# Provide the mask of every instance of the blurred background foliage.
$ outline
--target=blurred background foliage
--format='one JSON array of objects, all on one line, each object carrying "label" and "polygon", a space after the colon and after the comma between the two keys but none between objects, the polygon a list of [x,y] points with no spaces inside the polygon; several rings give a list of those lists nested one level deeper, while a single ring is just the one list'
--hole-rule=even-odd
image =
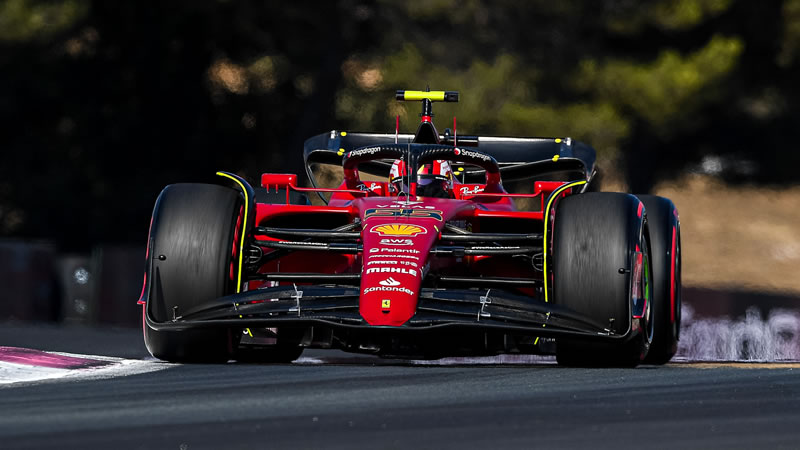
[{"label": "blurred background foliage", "polygon": [[800,0],[659,0],[643,3],[631,0],[578,1],[454,0],[279,2],[216,0],[137,1],[0,0],[0,152],[0,236],[53,238],[66,251],[104,242],[144,242],[153,201],[166,183],[208,180],[216,170],[235,171],[254,181],[265,171],[302,173],[301,147],[305,138],[334,129],[393,132],[395,115],[401,115],[401,132],[415,131],[419,105],[396,103],[392,94],[397,88],[460,90],[462,102],[435,106],[440,131],[458,115],[458,133],[521,136],[572,136],[597,148],[602,168],[621,177],[632,192],[648,192],[659,181],[675,179],[687,171],[708,171],[730,184],[778,185],[798,182],[800,115],[797,83],[800,66]]}]

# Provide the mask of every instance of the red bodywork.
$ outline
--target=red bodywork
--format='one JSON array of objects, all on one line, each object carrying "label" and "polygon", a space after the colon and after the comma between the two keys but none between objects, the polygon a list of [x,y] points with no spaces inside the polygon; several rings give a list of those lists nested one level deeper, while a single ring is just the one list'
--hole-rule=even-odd
[{"label": "red bodywork", "polygon": [[[455,125],[440,136],[433,124],[430,102],[423,99],[423,113],[415,135],[399,134],[399,118],[393,134],[351,133],[334,131],[307,139],[303,150],[310,183],[316,186],[311,164],[339,165],[342,182],[335,188],[301,187],[295,174],[264,173],[257,188],[232,173],[217,173],[234,182],[244,201],[235,222],[230,264],[225,276],[231,284],[230,294],[190,309],[188,315],[178,317],[173,306],[172,322],[154,321],[146,303],[153,277],[146,276],[142,294],[143,326],[159,330],[233,326],[233,335],[251,338],[245,345],[259,345],[258,337],[289,339],[293,345],[404,355],[535,350],[539,335],[597,333],[596,328],[570,316],[550,317],[563,311],[548,303],[547,254],[552,238],[547,239],[557,201],[593,177],[594,149],[568,139],[455,136]],[[461,164],[444,176],[453,183],[447,196],[418,196],[419,191],[431,195],[423,179],[418,179],[420,167],[435,160]],[[407,169],[400,179],[406,194],[388,183],[390,166],[399,159]],[[503,184],[501,168],[525,182],[509,194]],[[307,198],[324,194],[331,196],[321,204],[311,204]],[[359,171],[385,177],[379,181],[362,180]],[[517,209],[515,199],[526,202],[524,209]],[[444,101],[453,101],[451,92],[444,93]],[[541,175],[551,173],[561,174],[555,179]]]},{"label": "red bodywork", "polygon": [[[441,136],[433,125],[431,101],[458,101],[454,91],[397,91],[397,100],[422,101],[422,115],[415,134],[399,134],[399,116],[393,134],[330,132],[307,138],[302,149],[310,187],[301,187],[295,174],[266,173],[257,187],[235,174],[218,172],[234,190],[215,186],[178,186],[163,190],[154,210],[166,225],[151,231],[142,298],[145,342],[152,354],[182,360],[192,349],[205,352],[205,345],[227,335],[228,348],[216,356],[263,354],[267,359],[293,360],[303,348],[332,348],[391,357],[424,357],[510,353],[554,353],[557,339],[633,342],[646,352],[643,323],[650,324],[650,278],[643,277],[653,258],[643,259],[650,246],[637,246],[629,268],[621,257],[602,265],[614,279],[614,289],[626,290],[627,318],[617,303],[609,312],[561,300],[572,298],[561,280],[580,279],[585,249],[591,247],[556,227],[555,215],[561,198],[587,190],[595,174],[596,153],[590,146],[568,138],[507,137],[456,135],[456,121]],[[604,243],[607,229],[594,227],[594,210],[575,208],[583,199],[568,200],[563,211],[584,211],[585,215],[558,214],[587,228],[576,228],[575,235]],[[671,322],[679,322],[679,268],[673,258],[670,274]],[[319,188],[314,170],[321,165],[334,166],[341,176],[336,187]],[[672,228],[671,253],[679,252],[679,229]],[[645,209],[639,200],[636,223],[644,231]],[[220,199],[220,214],[206,214],[205,206]],[[630,196],[614,194],[615,205],[632,205]],[[184,251],[199,241],[211,251]],[[193,289],[208,281],[207,298]],[[598,289],[588,283],[583,289],[591,298]],[[183,239],[188,243],[175,250],[168,246]],[[554,278],[554,266],[565,275]],[[617,221],[609,229],[623,230]],[[218,272],[224,272],[224,280],[215,280]],[[631,327],[613,327],[615,321]],[[315,195],[323,201],[312,204]],[[150,249],[169,248],[171,252]]]},{"label": "red bodywork", "polygon": [[[311,224],[321,214],[345,215],[348,221],[356,220],[362,223],[360,241],[364,251],[359,255],[296,252],[282,258],[279,263],[272,263],[262,267],[261,272],[302,272],[361,273],[359,311],[364,320],[372,326],[401,326],[414,316],[423,279],[432,268],[458,274],[478,273],[490,276],[537,276],[533,271],[521,270],[503,259],[484,256],[466,256],[460,259],[431,257],[430,250],[436,245],[447,222],[461,221],[474,232],[479,232],[482,218],[510,218],[542,222],[545,201],[551,193],[566,183],[540,181],[534,183],[534,192],[530,194],[510,194],[503,191],[490,194],[484,192],[485,184],[456,184],[452,199],[393,197],[383,196],[388,190],[385,182],[368,182],[365,190],[347,189],[345,182],[335,192],[327,206],[279,204],[257,204],[256,226],[267,224],[281,216],[308,217],[302,221]],[[289,189],[307,192],[318,190],[296,187],[296,175],[263,174],[262,186],[266,188],[286,188],[287,202]],[[534,199],[541,211],[516,211],[513,201],[514,196]],[[250,282],[250,290],[262,286],[260,282]]]}]

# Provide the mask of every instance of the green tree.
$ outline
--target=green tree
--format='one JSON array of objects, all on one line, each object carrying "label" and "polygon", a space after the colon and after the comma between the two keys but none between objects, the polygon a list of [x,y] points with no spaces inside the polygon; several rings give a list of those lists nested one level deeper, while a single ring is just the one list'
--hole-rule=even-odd
[{"label": "green tree", "polygon": [[660,180],[675,177],[711,156],[724,163],[722,175],[730,182],[797,183],[799,100],[796,86],[800,67],[800,0],[658,0],[642,4],[625,0],[580,1],[450,0],[295,2],[291,3],[215,0],[142,1],[8,0],[0,2],[0,121],[4,127],[0,173],[0,235],[55,238],[63,247],[78,249],[103,241],[143,242],[154,199],[166,183],[206,180],[218,169],[238,172],[254,181],[265,171],[302,173],[300,151],[304,138],[333,129],[393,131],[395,115],[401,115],[403,131],[414,131],[417,107],[393,101],[394,89],[449,89],[462,91],[461,104],[436,105],[437,123],[444,128],[457,115],[460,133],[532,136],[572,136],[596,147],[604,168],[622,167],[631,190],[644,193]]}]

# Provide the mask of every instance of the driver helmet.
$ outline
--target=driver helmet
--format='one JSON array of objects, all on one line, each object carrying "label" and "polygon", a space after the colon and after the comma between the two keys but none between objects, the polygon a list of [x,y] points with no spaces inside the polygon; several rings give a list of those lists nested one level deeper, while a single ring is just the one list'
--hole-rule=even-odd
[{"label": "driver helmet", "polygon": [[[423,197],[451,198],[453,189],[453,177],[450,165],[446,160],[437,160],[420,166],[417,172],[417,184],[416,195]],[[407,184],[408,181],[405,162],[402,160],[396,160],[391,167],[389,181],[389,191],[394,195],[406,194],[410,193]]]}]

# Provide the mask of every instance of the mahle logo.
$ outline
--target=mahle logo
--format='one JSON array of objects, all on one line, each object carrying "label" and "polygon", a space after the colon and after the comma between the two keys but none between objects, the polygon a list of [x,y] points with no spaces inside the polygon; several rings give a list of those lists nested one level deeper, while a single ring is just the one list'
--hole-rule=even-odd
[{"label": "mahle logo", "polygon": [[393,267],[382,267],[380,268],[370,268],[366,269],[366,274],[375,273],[397,273],[408,274],[414,276],[416,276],[418,272],[414,269],[401,268]]}]

